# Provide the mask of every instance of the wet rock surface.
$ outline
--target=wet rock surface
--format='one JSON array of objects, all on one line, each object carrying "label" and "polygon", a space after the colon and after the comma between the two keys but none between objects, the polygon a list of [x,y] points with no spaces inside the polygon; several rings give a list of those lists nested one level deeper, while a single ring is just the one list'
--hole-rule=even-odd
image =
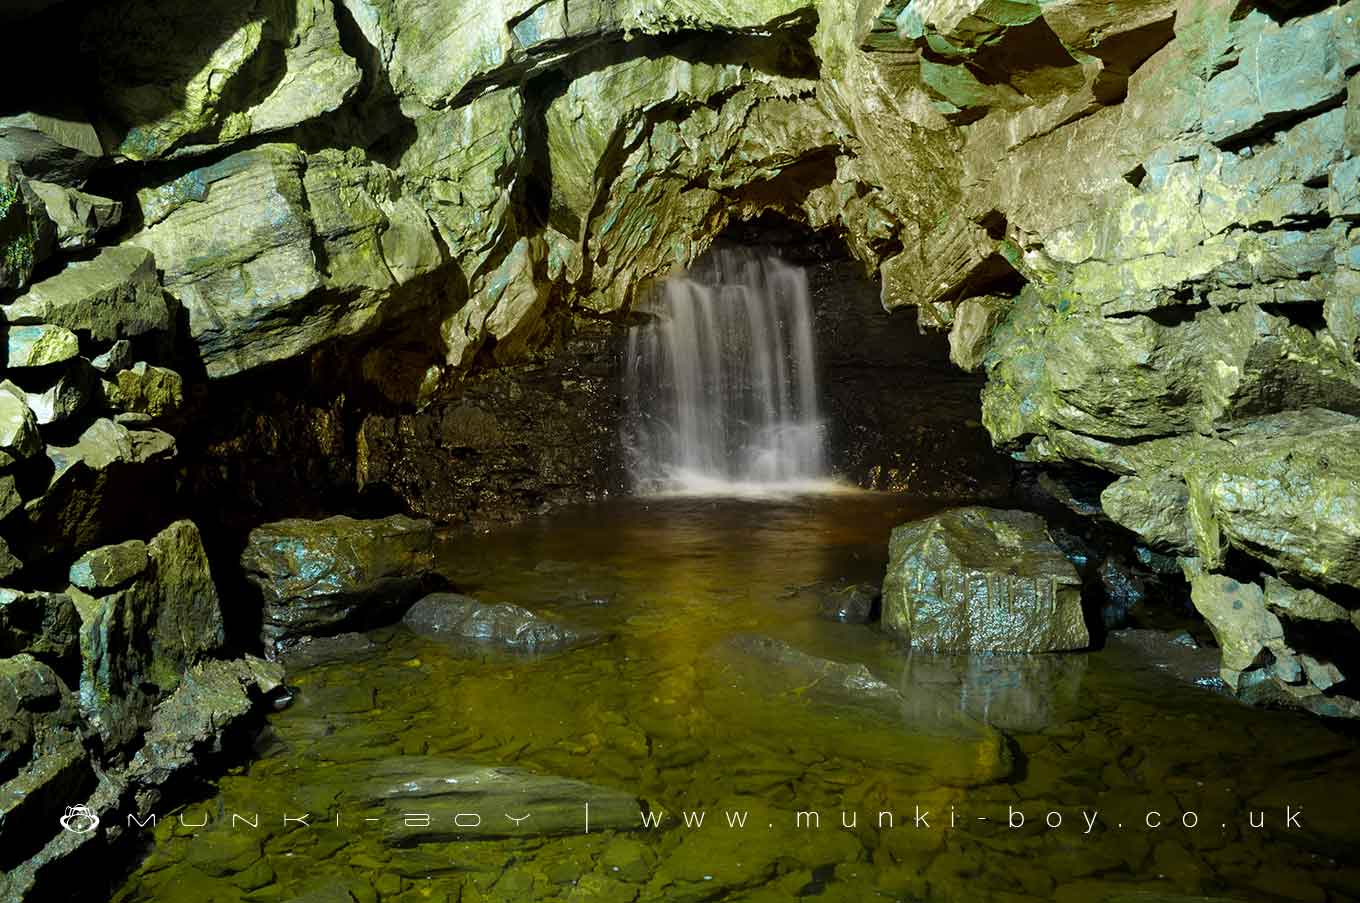
[{"label": "wet rock surface", "polygon": [[334,634],[356,626],[372,626],[394,620],[428,582],[433,563],[434,527],[428,522],[399,516],[369,521],[340,516],[320,520],[290,519],[254,529],[240,564],[264,598],[264,621],[261,639],[275,655],[306,636]]},{"label": "wet rock surface", "polygon": [[506,602],[489,604],[468,596],[451,593],[435,593],[420,599],[404,614],[403,623],[410,629],[424,636],[466,645],[470,648],[481,646],[508,651],[530,654],[557,652],[605,641],[609,635],[599,630],[575,627],[542,617],[523,607]]},{"label": "wet rock surface", "polygon": [[1024,512],[969,506],[897,527],[892,534],[888,572],[883,584],[883,619],[885,628],[921,650],[945,652],[1041,652],[1084,648],[1090,642],[1081,607],[1080,580],[1074,567],[1053,543],[1042,517]]},{"label": "wet rock surface", "polygon": [[[571,779],[534,773],[511,767],[493,767],[432,757],[404,756],[368,764],[363,771],[363,787],[354,794],[361,802],[382,804],[401,826],[392,830],[390,841],[400,845],[514,837],[548,837],[585,831],[588,804],[591,829],[606,831],[642,830],[645,804],[629,793]],[[410,825],[401,815],[416,807],[430,816],[428,826]],[[477,821],[465,816],[455,825],[455,815],[478,812]]]},{"label": "wet rock surface", "polygon": [[881,588],[872,584],[854,584],[846,586],[822,589],[819,594],[818,611],[820,616],[829,620],[850,624],[866,624],[878,619],[880,612]]}]

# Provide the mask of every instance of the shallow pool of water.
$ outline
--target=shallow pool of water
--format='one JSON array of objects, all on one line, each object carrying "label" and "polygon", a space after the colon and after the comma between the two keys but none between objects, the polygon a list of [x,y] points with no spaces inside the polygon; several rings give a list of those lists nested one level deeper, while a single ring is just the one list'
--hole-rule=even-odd
[{"label": "shallow pool of water", "polygon": [[[1115,650],[1064,656],[945,658],[906,654],[873,628],[829,622],[816,615],[819,593],[837,582],[880,581],[890,527],[931,509],[903,497],[849,494],[786,500],[632,499],[573,509],[490,532],[451,534],[442,552],[443,569],[460,589],[487,601],[513,601],[555,618],[610,631],[609,642],[538,659],[466,654],[395,627],[379,632],[370,653],[293,672],[298,701],[272,718],[256,759],[218,781],[215,796],[190,804],[145,832],[152,851],[116,897],[121,901],[507,901],[896,900],[909,901],[1153,901],[1188,896],[1255,901],[1360,899],[1360,871],[1353,848],[1360,825],[1360,745],[1330,724],[1291,713],[1253,710],[1168,677]],[[364,790],[376,775],[423,775],[454,764],[503,766],[576,780],[638,798],[639,824],[626,830],[574,828],[547,833],[485,830],[516,813],[478,812],[482,827],[439,824],[414,843],[405,810]],[[827,667],[816,659],[866,665],[871,673]]]}]

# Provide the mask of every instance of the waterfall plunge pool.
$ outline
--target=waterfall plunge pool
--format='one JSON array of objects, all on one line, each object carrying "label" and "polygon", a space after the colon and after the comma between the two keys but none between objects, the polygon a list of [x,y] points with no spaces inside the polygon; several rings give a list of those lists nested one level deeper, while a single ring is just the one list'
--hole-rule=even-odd
[{"label": "waterfall plunge pool", "polygon": [[[609,642],[532,660],[468,655],[394,627],[374,633],[367,653],[293,670],[297,701],[272,717],[254,758],[182,810],[190,828],[169,817],[144,833],[152,850],[116,897],[121,901],[602,901],[1024,901],[1357,899],[1360,888],[1352,844],[1360,826],[1356,741],[1312,716],[1252,709],[1174,680],[1119,649],[1064,656],[945,658],[905,654],[874,628],[829,622],[816,616],[818,596],[828,585],[881,578],[890,526],[931,512],[934,505],[902,497],[864,493],[781,500],[634,498],[561,511],[513,526],[450,536],[441,560],[451,581],[485,601],[513,600],[546,615],[610,631]],[[457,829],[446,811],[434,839],[411,843],[389,809],[382,824],[368,825],[353,790],[397,764],[435,758],[575,779],[635,797],[664,819],[661,827],[492,838]],[[848,690],[814,674],[783,650],[864,666],[894,693]],[[232,825],[230,813],[260,814],[258,829]],[[1302,810],[1298,829],[1284,826],[1285,806]],[[819,812],[820,827],[797,824],[797,812]],[[684,812],[708,812],[703,825],[685,825]],[[744,827],[729,827],[728,812],[749,812]],[[313,812],[308,828],[280,819]]]}]

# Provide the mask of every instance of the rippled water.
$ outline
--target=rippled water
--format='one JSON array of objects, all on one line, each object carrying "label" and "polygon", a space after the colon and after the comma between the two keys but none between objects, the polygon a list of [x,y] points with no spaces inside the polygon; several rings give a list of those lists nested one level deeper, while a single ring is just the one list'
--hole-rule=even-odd
[{"label": "rippled water", "polygon": [[[1356,783],[1360,746],[1330,725],[1291,713],[1256,711],[1170,679],[1115,651],[1037,658],[936,658],[904,655],[874,630],[817,618],[817,589],[828,581],[880,579],[891,525],[927,512],[907,499],[860,494],[787,501],[631,500],[572,510],[489,533],[451,536],[442,560],[459,587],[486,600],[512,600],[554,617],[613,631],[611,642],[541,659],[467,658],[396,627],[375,635],[379,648],[361,660],[329,663],[292,674],[299,701],[273,718],[259,758],[218,782],[216,796],[184,808],[186,827],[169,818],[147,834],[155,848],[119,894],[118,900],[308,900],[412,901],[649,900],[1155,901],[1190,895],[1250,901],[1360,899]],[[444,841],[402,847],[387,823],[366,824],[351,798],[367,774],[419,756],[510,766],[626,791],[671,818],[658,830]],[[882,683],[815,674],[749,636],[769,636],[813,656],[867,664]],[[261,814],[258,830],[230,824],[232,813]],[[798,826],[796,812],[819,811],[822,827]],[[702,828],[674,821],[685,812],[708,812]],[[1302,811],[1297,828],[1285,827],[1286,805]],[[732,812],[748,812],[746,827],[727,826]],[[309,826],[280,820],[312,812]]]}]

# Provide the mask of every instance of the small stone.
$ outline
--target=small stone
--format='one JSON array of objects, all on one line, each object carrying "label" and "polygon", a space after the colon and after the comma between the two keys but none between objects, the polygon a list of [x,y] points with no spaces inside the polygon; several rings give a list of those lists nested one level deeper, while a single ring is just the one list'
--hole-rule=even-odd
[{"label": "small stone", "polygon": [[880,587],[870,584],[856,584],[827,591],[819,601],[819,616],[834,621],[853,624],[868,624],[876,615],[880,594]]},{"label": "small stone", "polygon": [[9,466],[17,461],[32,458],[42,451],[43,443],[39,433],[37,419],[28,405],[25,393],[10,381],[0,382],[0,466]]},{"label": "small stone", "polygon": [[72,584],[91,592],[113,590],[144,572],[149,562],[146,544],[138,539],[92,550],[81,556],[69,569],[69,579]]},{"label": "small stone", "polygon": [[1299,659],[1310,682],[1320,690],[1325,691],[1345,680],[1345,675],[1332,662],[1324,662],[1308,655],[1300,655]]},{"label": "small stone", "polygon": [[131,342],[125,339],[119,339],[106,351],[92,359],[91,364],[98,370],[106,375],[112,375],[133,364],[133,350]]},{"label": "small stone", "polygon": [[21,560],[12,553],[7,542],[0,536],[0,580],[8,579],[22,570],[23,564]]},{"label": "small stone", "polygon": [[177,413],[183,405],[183,380],[175,371],[141,362],[117,373],[115,388],[109,401],[127,413],[144,414],[154,420]]},{"label": "small stone", "polygon": [[1280,650],[1285,650],[1283,629],[1277,617],[1266,609],[1264,592],[1259,585],[1241,582],[1221,574],[1199,573],[1191,576],[1191,598],[1196,609],[1205,617],[1221,649],[1221,668],[1223,680],[1231,689],[1238,690],[1243,672],[1253,668],[1264,650],[1271,650],[1279,657]]},{"label": "small stone", "polygon": [[76,365],[64,371],[53,384],[43,391],[27,393],[25,398],[39,425],[47,425],[66,421],[81,411],[94,395],[96,384],[95,371],[83,360],[78,360]]},{"label": "small stone", "polygon": [[7,336],[7,367],[13,369],[49,366],[71,360],[79,355],[79,342],[75,334],[63,327],[49,324],[37,326],[10,326]]},{"label": "small stone", "polygon": [[103,155],[102,145],[93,125],[79,116],[54,115],[32,112],[24,112],[0,119],[0,159],[14,161],[30,179],[44,179],[65,184],[80,184]]},{"label": "small stone", "polygon": [[33,181],[30,185],[46,206],[47,214],[56,226],[58,246],[65,250],[76,250],[91,247],[97,243],[99,235],[118,223],[122,214],[122,204],[117,201],[85,193],[65,186],[47,182]]},{"label": "small stone", "polygon": [[410,608],[402,622],[419,634],[433,637],[482,643],[510,651],[532,653],[558,651],[602,641],[607,636],[598,630],[572,627],[543,618],[524,608],[509,603],[487,604],[470,597],[452,593],[434,593],[423,598]]},{"label": "small stone", "polygon": [[15,477],[10,474],[0,475],[0,521],[7,517],[22,505],[23,500],[18,491]]}]

